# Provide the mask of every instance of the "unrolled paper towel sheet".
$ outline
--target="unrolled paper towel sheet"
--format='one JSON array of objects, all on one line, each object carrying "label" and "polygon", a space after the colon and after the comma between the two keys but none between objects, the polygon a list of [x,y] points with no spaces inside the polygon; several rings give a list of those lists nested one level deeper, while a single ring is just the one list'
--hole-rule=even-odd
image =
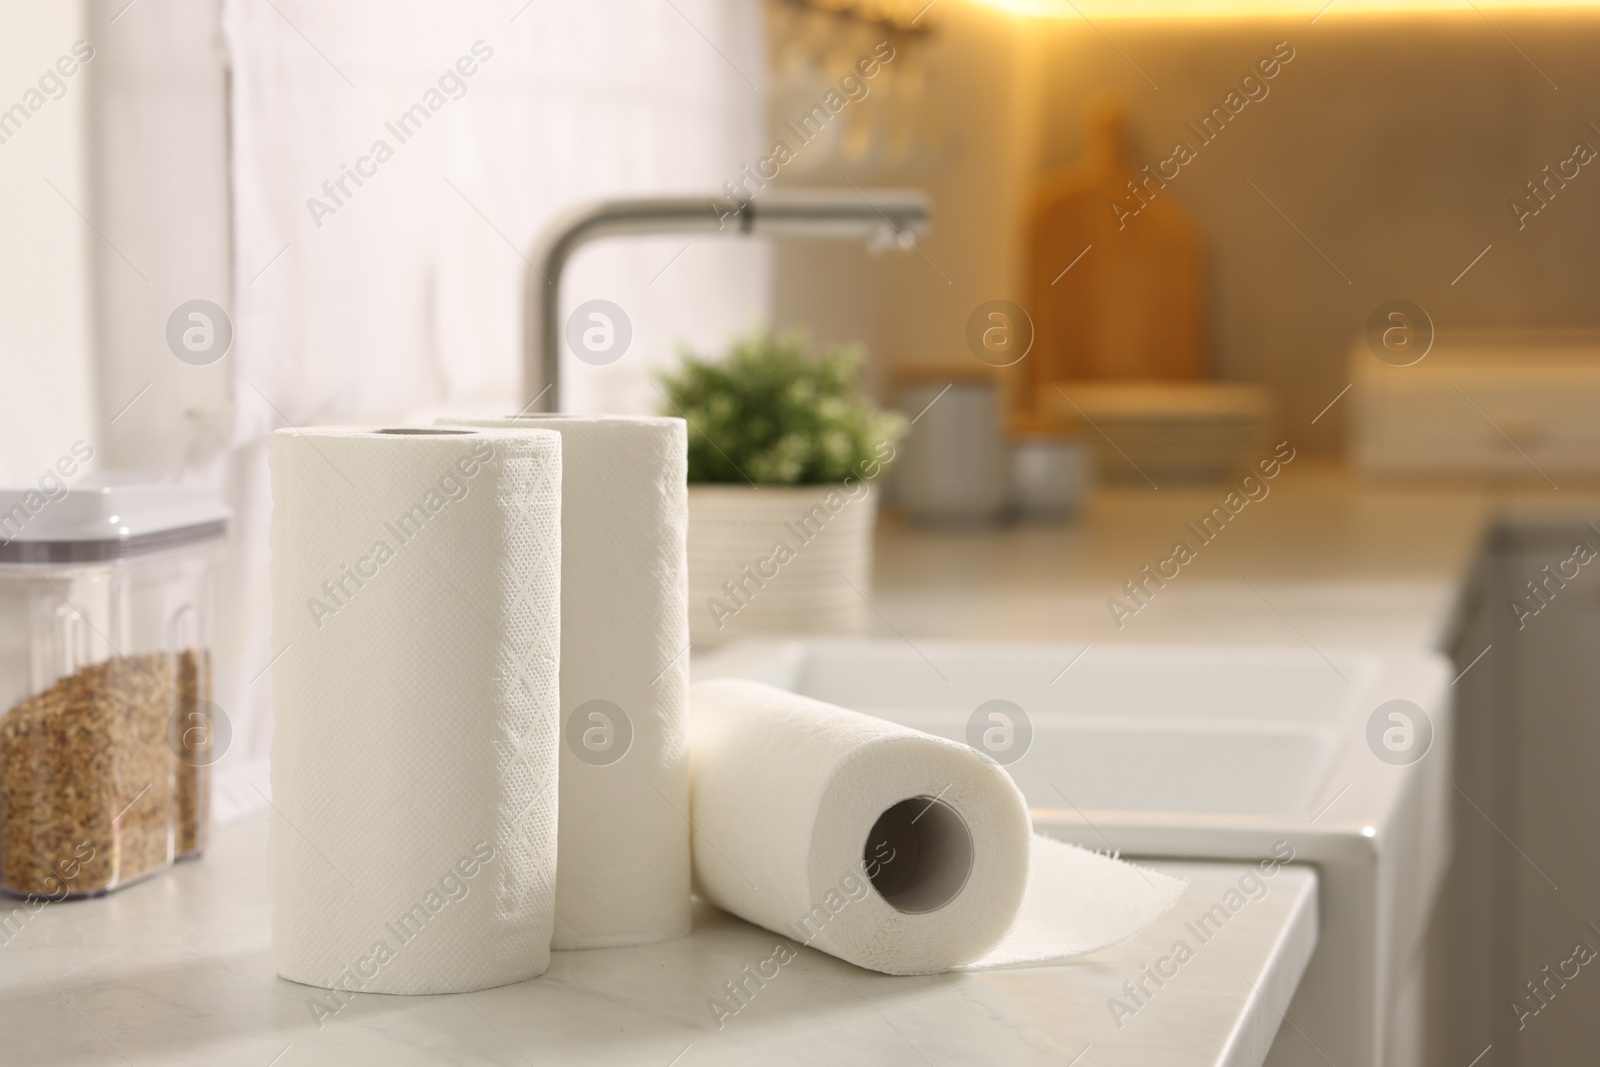
[{"label": "unrolled paper towel sheet", "polygon": [[753,682],[720,679],[691,686],[691,798],[695,886],[705,898],[742,918],[861,966],[896,975],[1046,962],[1105,948],[1134,936],[1173,906],[1186,887],[1183,881],[1032,834],[1026,802],[999,764],[961,744]]},{"label": "unrolled paper towel sheet", "polygon": [[299,982],[354,991],[418,994],[464,992],[536,977],[548,966],[556,861],[561,442],[557,434],[320,429],[277,432],[272,441],[275,737],[272,760],[273,818],[270,855],[274,958],[279,975]]},{"label": "unrolled paper towel sheet", "polygon": [[560,823],[554,949],[578,949],[646,943],[686,935],[690,929],[687,684],[688,671],[686,431],[678,418],[556,414],[442,424],[549,429],[563,437],[563,603],[562,607]]}]

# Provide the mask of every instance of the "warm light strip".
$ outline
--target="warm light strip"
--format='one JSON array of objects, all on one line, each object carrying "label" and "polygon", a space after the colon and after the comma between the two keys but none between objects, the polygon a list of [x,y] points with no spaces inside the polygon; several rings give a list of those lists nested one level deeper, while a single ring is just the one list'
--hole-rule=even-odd
[{"label": "warm light strip", "polygon": [[1028,18],[1105,20],[1257,18],[1327,18],[1362,15],[1429,13],[1452,13],[1472,15],[1479,11],[1525,11],[1587,9],[1600,11],[1600,0],[1473,0],[1362,0],[1232,0],[972,0],[981,6]]}]

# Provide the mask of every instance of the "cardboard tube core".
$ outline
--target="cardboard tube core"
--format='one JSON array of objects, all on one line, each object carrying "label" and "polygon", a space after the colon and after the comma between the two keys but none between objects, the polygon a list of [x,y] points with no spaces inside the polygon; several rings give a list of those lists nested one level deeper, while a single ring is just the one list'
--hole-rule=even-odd
[{"label": "cardboard tube core", "polygon": [[933,797],[919,796],[900,801],[883,812],[873,826],[863,850],[865,868],[875,889],[894,909],[907,914],[929,913],[947,905],[959,895],[972,871],[974,850],[971,834],[961,815],[952,807]]}]

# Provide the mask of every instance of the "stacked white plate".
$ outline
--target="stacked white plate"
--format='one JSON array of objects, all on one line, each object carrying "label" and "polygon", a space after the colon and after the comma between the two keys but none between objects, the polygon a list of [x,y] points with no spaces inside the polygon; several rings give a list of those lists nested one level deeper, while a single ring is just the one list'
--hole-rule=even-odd
[{"label": "stacked white plate", "polygon": [[1098,469],[1105,478],[1118,481],[1205,481],[1225,479],[1258,459],[1266,447],[1272,412],[1270,392],[1261,386],[1235,383],[1130,381],[1126,382],[1061,382],[1043,394],[1048,412],[1079,424],[1085,439],[1095,445]]}]

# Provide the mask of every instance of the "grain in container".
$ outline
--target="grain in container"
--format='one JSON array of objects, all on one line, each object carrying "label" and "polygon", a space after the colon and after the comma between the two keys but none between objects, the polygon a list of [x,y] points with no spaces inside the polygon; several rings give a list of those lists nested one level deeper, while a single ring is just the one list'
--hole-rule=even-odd
[{"label": "grain in container", "polygon": [[210,765],[220,753],[222,724],[211,700],[216,564],[230,513],[209,491],[111,476],[69,487],[54,478],[30,488],[0,489],[0,890],[15,896],[61,899],[106,893],[204,850],[209,814]]}]

